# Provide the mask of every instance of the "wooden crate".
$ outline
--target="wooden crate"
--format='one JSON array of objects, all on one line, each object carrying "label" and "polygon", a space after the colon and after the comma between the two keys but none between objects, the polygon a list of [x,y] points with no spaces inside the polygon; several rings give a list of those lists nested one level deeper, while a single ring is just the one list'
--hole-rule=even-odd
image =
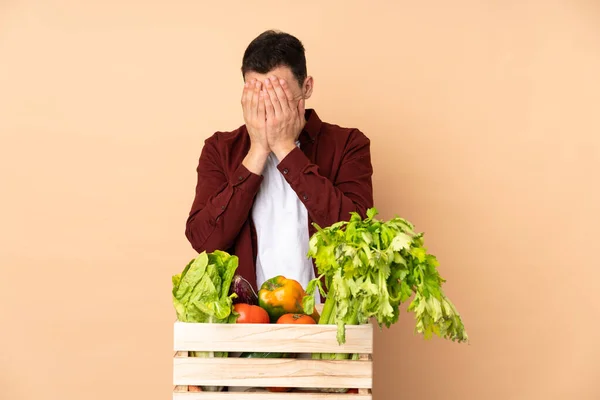
[{"label": "wooden crate", "polygon": [[[371,324],[346,327],[346,343],[340,346],[336,339],[336,325],[236,324],[207,324],[174,322],[174,348],[175,352],[173,368],[174,400],[317,400],[371,400],[372,376],[373,328]],[[305,357],[285,359],[211,358],[188,357],[188,351],[267,352],[303,353]],[[262,388],[269,387],[283,387],[300,388],[297,392],[274,393],[268,392],[191,392],[187,386],[217,386]],[[309,353],[341,353],[360,354],[360,360],[312,360]],[[301,390],[313,388],[359,388],[359,394],[315,393]]]}]

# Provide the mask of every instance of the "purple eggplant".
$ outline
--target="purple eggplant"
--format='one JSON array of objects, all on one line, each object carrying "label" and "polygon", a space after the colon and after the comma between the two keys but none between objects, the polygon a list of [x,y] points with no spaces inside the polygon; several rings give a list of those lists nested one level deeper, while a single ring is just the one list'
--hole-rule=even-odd
[{"label": "purple eggplant", "polygon": [[239,275],[235,275],[232,281],[229,294],[236,293],[238,297],[233,299],[233,304],[243,303],[253,305],[258,305],[258,296],[253,287],[246,279]]}]

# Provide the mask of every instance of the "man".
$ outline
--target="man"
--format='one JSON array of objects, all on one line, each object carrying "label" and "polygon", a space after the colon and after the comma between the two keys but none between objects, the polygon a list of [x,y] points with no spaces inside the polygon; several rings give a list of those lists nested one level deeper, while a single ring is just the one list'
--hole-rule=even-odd
[{"label": "man", "polygon": [[241,101],[245,125],[231,132],[217,132],[205,141],[197,169],[198,178],[195,197],[186,226],[186,236],[195,250],[211,252],[217,249],[237,255],[239,259],[238,273],[258,288],[266,280],[278,275],[297,280],[305,289],[309,280],[316,276],[312,261],[307,257],[309,238],[315,231],[312,222],[324,227],[348,218],[353,211],[365,216],[367,209],[373,206],[370,142],[358,129],[345,128],[322,122],[314,110],[305,108],[305,102],[312,94],[314,81],[307,73],[304,47],[298,39],[286,33],[267,31],[252,41],[243,55],[242,72],[245,83]]}]

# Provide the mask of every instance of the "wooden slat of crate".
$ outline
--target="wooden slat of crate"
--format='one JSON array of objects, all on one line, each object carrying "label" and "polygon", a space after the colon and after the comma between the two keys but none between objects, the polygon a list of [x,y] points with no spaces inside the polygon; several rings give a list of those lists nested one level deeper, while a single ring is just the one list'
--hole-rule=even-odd
[{"label": "wooden slat of crate", "polygon": [[173,385],[225,386],[274,387],[285,387],[308,388],[318,387],[327,388],[372,388],[372,361],[340,361],[297,359],[260,359],[216,358],[174,357]]},{"label": "wooden slat of crate", "polygon": [[350,325],[346,326],[346,341],[345,345],[339,345],[336,339],[337,326],[333,325],[263,324],[207,324],[175,322],[174,329],[174,351],[181,351],[277,352],[298,353],[373,353],[373,326],[369,324],[354,326]]},{"label": "wooden slat of crate", "polygon": [[367,394],[363,395],[357,394],[314,393],[267,393],[261,392],[255,393],[247,392],[249,393],[238,392],[234,393],[220,392],[202,392],[198,393],[173,393],[173,400],[262,400],[266,399],[271,400],[372,400],[372,394]]}]

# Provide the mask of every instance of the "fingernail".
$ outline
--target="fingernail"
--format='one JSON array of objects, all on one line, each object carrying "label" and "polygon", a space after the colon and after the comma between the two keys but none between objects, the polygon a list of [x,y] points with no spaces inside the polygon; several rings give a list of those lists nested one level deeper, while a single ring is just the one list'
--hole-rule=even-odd
[{"label": "fingernail", "polygon": [[276,77],[272,77],[270,78],[272,82],[275,82],[276,81]]},{"label": "fingernail", "polygon": [[266,80],[265,78],[265,83],[266,85],[270,85],[270,82],[268,78]]},{"label": "fingernail", "polygon": [[280,79],[280,83],[281,85],[285,85],[286,82],[284,81],[286,80]]}]

